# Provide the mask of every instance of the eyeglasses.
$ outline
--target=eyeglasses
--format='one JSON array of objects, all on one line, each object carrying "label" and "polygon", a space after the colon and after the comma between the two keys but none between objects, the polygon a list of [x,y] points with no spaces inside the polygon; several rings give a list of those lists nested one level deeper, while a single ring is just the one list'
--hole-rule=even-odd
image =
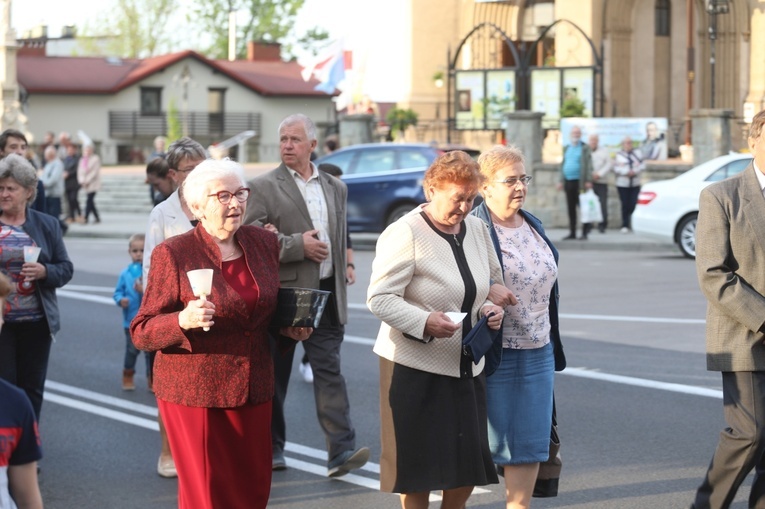
[{"label": "eyeglasses", "polygon": [[226,205],[230,203],[233,196],[240,203],[246,202],[250,193],[250,188],[240,188],[233,193],[224,190],[213,194],[209,194],[208,197],[216,196],[218,200],[221,204]]},{"label": "eyeglasses", "polygon": [[532,176],[525,176],[520,178],[514,177],[509,177],[503,180],[496,180],[492,182],[498,183],[502,183],[512,187],[517,186],[518,182],[521,182],[525,187],[529,184],[532,179]]}]

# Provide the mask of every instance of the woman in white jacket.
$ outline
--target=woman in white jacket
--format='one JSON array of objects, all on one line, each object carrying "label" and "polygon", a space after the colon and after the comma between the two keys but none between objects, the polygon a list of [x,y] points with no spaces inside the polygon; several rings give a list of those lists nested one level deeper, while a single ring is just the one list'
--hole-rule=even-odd
[{"label": "woman in white jacket", "polygon": [[[387,228],[379,238],[368,295],[368,308],[383,321],[373,350],[380,358],[381,432],[382,436],[381,487],[383,491],[400,493],[403,509],[427,507],[430,490],[443,490],[442,509],[463,508],[474,487],[498,482],[488,445],[486,403],[486,386],[482,359],[476,365],[462,350],[462,339],[482,316],[494,312],[488,323],[494,329],[500,328],[503,310],[488,299],[492,281],[502,282],[502,272],[487,229],[479,219],[468,215],[483,179],[477,164],[464,152],[455,151],[440,155],[426,172],[423,186],[429,203],[420,206]],[[503,285],[494,285],[504,290],[498,304],[507,305],[514,298]],[[446,312],[464,313],[453,321]]]}]

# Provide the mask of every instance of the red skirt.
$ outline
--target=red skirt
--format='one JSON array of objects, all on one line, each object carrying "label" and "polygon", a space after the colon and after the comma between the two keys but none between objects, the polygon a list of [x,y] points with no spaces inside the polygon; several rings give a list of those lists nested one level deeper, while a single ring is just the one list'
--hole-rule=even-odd
[{"label": "red skirt", "polygon": [[165,426],[178,473],[178,509],[255,509],[266,508],[270,493],[272,466],[272,450],[270,429],[272,406],[271,402],[229,409],[189,407],[157,399],[158,406]]}]

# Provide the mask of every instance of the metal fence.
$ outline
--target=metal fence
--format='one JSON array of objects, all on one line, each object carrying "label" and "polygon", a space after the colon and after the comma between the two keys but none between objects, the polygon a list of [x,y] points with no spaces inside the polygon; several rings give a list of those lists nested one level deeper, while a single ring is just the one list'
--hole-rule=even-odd
[{"label": "metal fence", "polygon": [[[178,119],[184,134],[193,137],[227,137],[248,130],[253,130],[257,133],[261,133],[261,114],[250,112],[237,112],[215,113],[196,111],[178,113]],[[139,111],[109,111],[109,129],[110,137],[116,139],[127,138],[150,137],[167,134],[167,112],[163,112],[157,115],[149,115],[143,114]]]}]

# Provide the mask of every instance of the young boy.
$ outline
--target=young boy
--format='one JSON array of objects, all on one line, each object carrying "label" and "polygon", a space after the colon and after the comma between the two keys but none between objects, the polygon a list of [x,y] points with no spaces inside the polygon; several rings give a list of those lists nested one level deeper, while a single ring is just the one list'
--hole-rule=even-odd
[{"label": "young boy", "polygon": [[[41,509],[43,505],[37,477],[37,462],[42,456],[38,429],[32,405],[24,392],[0,378],[0,507],[17,507],[21,509]],[[5,300],[11,290],[10,282],[5,275],[0,274],[0,328],[2,324],[2,313],[5,306]],[[12,499],[16,506],[10,503]]]},{"label": "young boy", "polygon": [[[135,234],[129,238],[129,248],[128,252],[132,261],[130,265],[122,271],[113,295],[114,300],[123,310],[123,323],[126,345],[122,382],[122,389],[126,391],[135,390],[134,378],[136,361],[140,352],[133,344],[129,331],[130,323],[137,313],[141,303],[143,288],[142,282],[144,243],[146,237],[142,234]],[[151,382],[150,363],[148,354],[144,353],[146,361],[146,370],[148,387],[151,391]]]}]

